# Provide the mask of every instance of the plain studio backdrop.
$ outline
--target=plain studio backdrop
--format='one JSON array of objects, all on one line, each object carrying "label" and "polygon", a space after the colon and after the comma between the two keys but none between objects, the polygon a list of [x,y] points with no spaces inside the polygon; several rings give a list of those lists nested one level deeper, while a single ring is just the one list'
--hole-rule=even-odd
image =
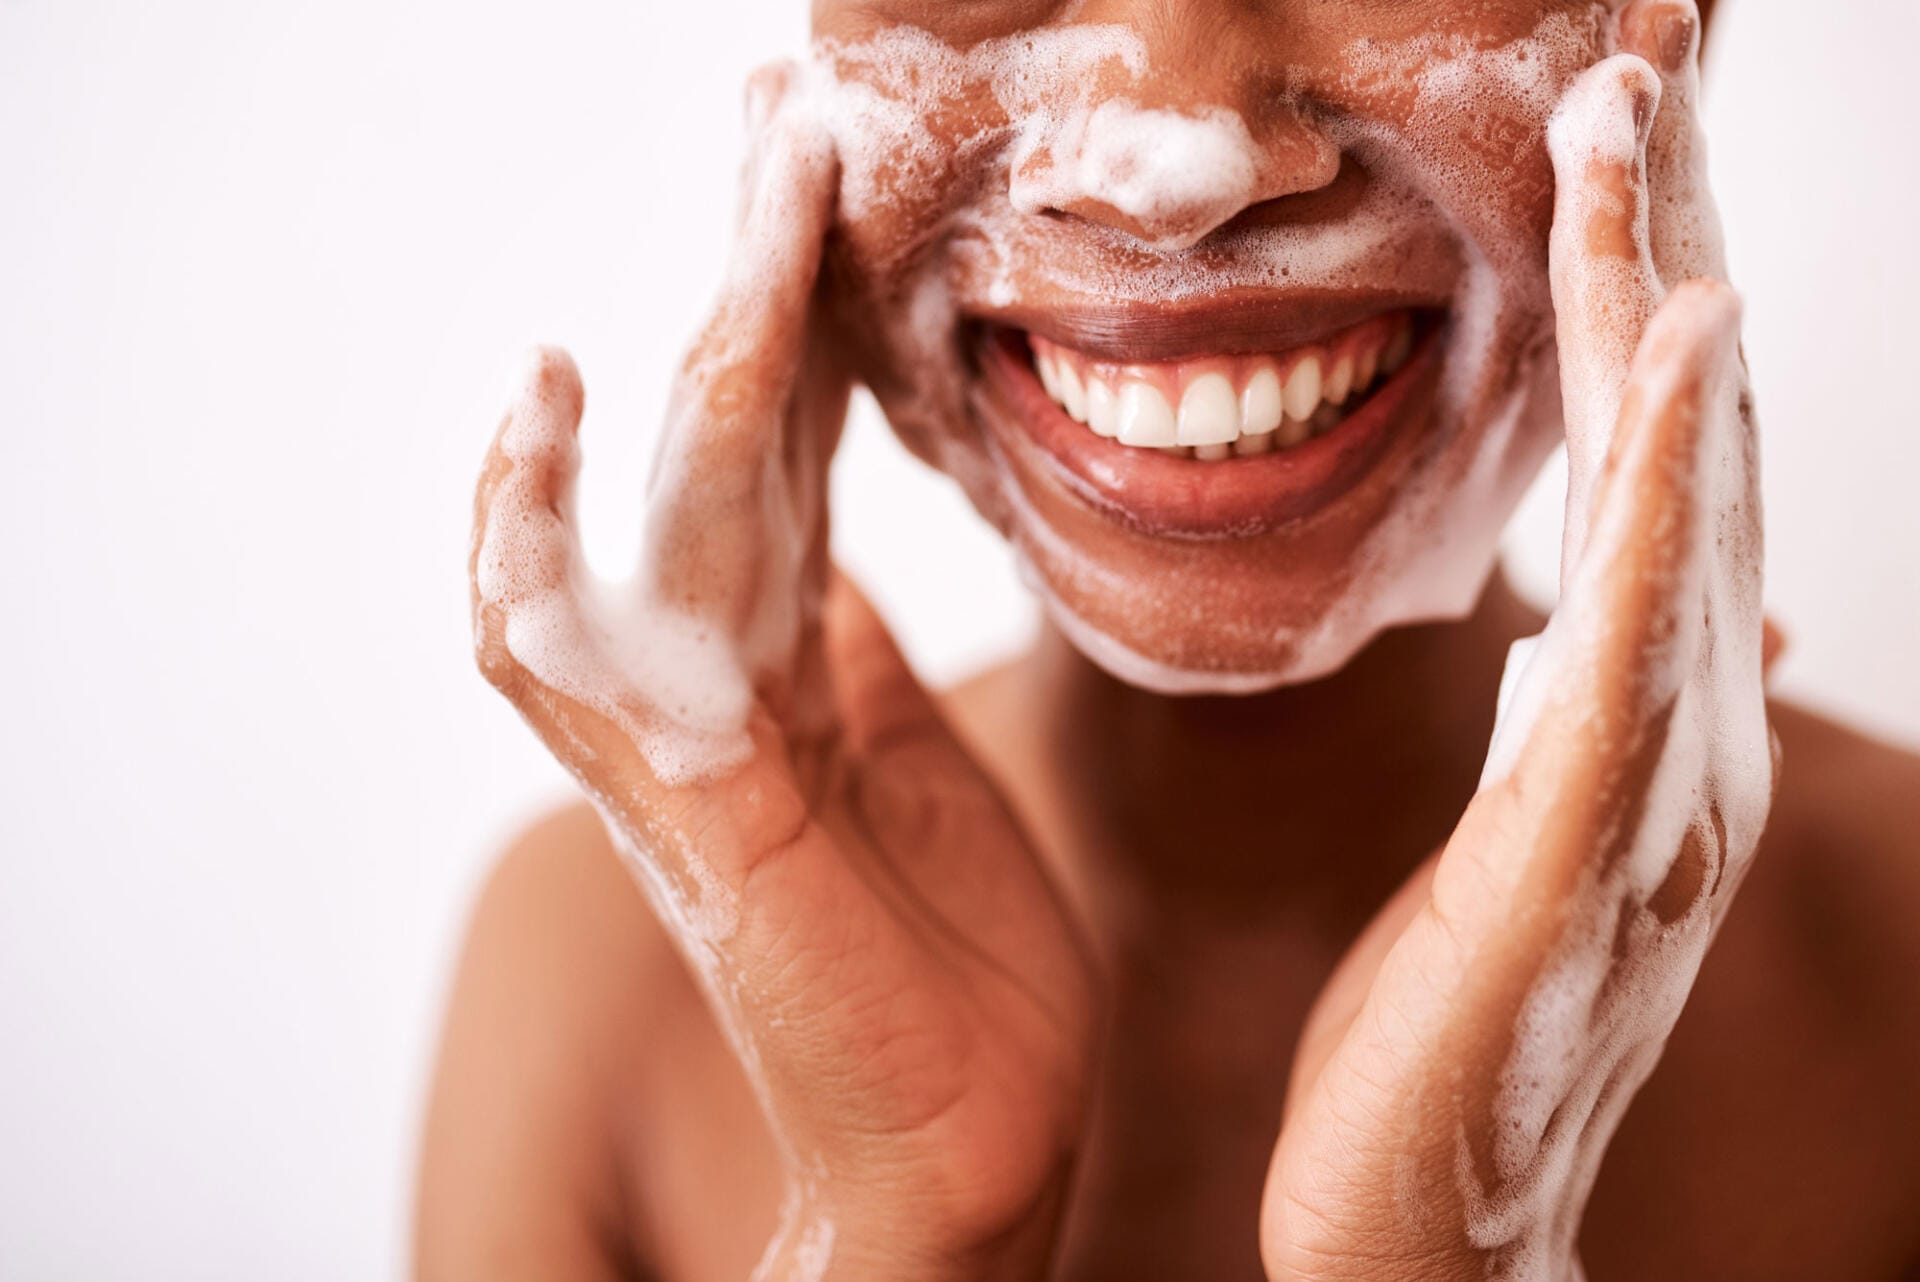
[{"label": "plain studio backdrop", "polygon": [[[0,750],[0,1277],[11,1279],[391,1278],[402,1272],[414,1139],[435,1025],[462,916],[491,855],[517,824],[568,793],[565,778],[471,668],[464,579],[471,483],[524,348],[537,340],[570,346],[589,385],[583,513],[596,562],[615,567],[634,544],[643,472],[671,368],[715,281],[730,222],[742,78],[757,61],[801,48],[806,6],[797,0],[489,5],[342,0],[274,5],[0,0],[0,429],[4,703]],[[1800,6],[1732,0],[1710,58],[1709,123],[1766,435],[1770,602],[1795,642],[1779,676],[1785,690],[1910,744],[1920,740],[1918,426],[1909,406],[1920,272],[1911,212],[1920,187],[1908,94],[1920,9],[1904,0]],[[946,483],[908,460],[865,409],[836,470],[839,556],[870,586],[927,676],[944,681],[1019,643],[1033,621],[1007,555]],[[1513,532],[1521,583],[1551,589],[1560,499],[1549,476]]]}]

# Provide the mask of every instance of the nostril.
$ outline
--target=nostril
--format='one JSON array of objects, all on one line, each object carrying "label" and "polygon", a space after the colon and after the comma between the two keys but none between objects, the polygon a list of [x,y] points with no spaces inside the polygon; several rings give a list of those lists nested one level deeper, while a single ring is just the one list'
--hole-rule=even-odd
[{"label": "nostril", "polygon": [[1185,249],[1200,240],[1256,198],[1259,151],[1240,114],[1216,106],[1190,112],[1146,108],[1111,98],[1089,111],[1070,113],[1018,159],[1011,173],[1009,198],[1020,213],[1059,211],[1126,231],[1159,250]]},{"label": "nostril", "polygon": [[1270,196],[1242,209],[1220,230],[1225,233],[1267,227],[1331,224],[1351,216],[1364,200],[1371,180],[1365,168],[1351,158],[1342,156],[1334,179],[1322,185],[1280,196]]},{"label": "nostril", "polygon": [[1088,110],[1067,112],[1020,145],[1010,171],[1009,198],[1021,214],[1073,217],[1121,231],[1158,252],[1178,252],[1194,246],[1245,212],[1288,193],[1331,185],[1340,168],[1339,151],[1321,139],[1275,138],[1263,147],[1239,112],[1215,105],[1187,109],[1149,108],[1111,98]]}]

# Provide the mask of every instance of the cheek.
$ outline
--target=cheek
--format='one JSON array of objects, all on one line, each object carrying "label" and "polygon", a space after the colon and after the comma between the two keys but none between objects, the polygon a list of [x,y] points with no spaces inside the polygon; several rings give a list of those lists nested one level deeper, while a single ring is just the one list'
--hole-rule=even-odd
[{"label": "cheek", "polygon": [[1553,209],[1554,182],[1545,139],[1546,124],[1574,77],[1613,50],[1617,42],[1612,5],[1590,3],[1555,7],[1543,14],[1539,5],[1484,4],[1476,17],[1436,11],[1422,20],[1427,33],[1401,42],[1369,41],[1350,43],[1316,96],[1328,106],[1328,128],[1386,184],[1408,188],[1441,212],[1505,276],[1544,275],[1546,246]]},{"label": "cheek", "polygon": [[926,420],[954,411],[960,366],[954,312],[947,283],[953,241],[998,174],[1004,187],[1004,168],[995,168],[1010,126],[987,81],[969,68],[964,58],[920,32],[896,30],[870,46],[837,49],[817,71],[816,100],[836,141],[842,168],[837,215],[828,246],[827,269],[837,331],[857,376],[875,392],[910,445],[931,461]]},{"label": "cheek", "polygon": [[[825,267],[836,340],[847,360],[850,373],[871,391],[903,444],[925,462],[965,482],[983,471],[966,406],[972,371],[947,276],[947,260],[941,250],[957,201],[951,187],[923,188],[912,201],[897,202],[868,218],[843,224],[830,243]],[[967,485],[978,503],[980,486]]]}]

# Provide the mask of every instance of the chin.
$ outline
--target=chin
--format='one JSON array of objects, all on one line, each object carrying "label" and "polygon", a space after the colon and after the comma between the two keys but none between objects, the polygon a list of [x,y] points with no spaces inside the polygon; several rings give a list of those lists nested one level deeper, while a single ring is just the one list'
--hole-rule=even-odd
[{"label": "chin", "polygon": [[[1427,46],[1372,49],[1405,74],[1371,74],[1322,89],[1337,110],[1255,138],[1234,112],[1135,111],[1096,69],[1121,55],[1110,50],[1084,68],[1028,36],[986,52],[839,51],[866,95],[843,112],[843,222],[832,293],[841,303],[854,366],[911,450],[954,478],[1009,541],[1059,629],[1092,660],[1127,682],[1167,692],[1249,692],[1317,679],[1341,667],[1386,628],[1470,614],[1495,566],[1501,529],[1562,434],[1547,259],[1554,182],[1543,133],[1560,86],[1602,55],[1610,36],[1599,14],[1556,13],[1501,25],[1440,66]],[[906,83],[871,73],[915,58],[942,71]],[[902,182],[901,121],[920,122],[910,171],[926,181]],[[873,94],[902,107],[895,115],[869,110]],[[985,86],[951,111],[970,75]],[[884,123],[883,139],[846,122]]]},{"label": "chin", "polygon": [[1249,694],[1314,680],[1338,670],[1388,627],[1465,617],[1474,608],[1497,561],[1500,531],[1560,434],[1549,347],[1522,340],[1517,326],[1492,350],[1463,351],[1460,327],[1443,300],[1365,296],[1305,307],[1200,310],[1191,326],[1097,326],[1075,316],[971,316],[960,329],[970,372],[962,447],[939,457],[1007,538],[1054,625],[1087,658],[1124,683],[1166,694]]}]

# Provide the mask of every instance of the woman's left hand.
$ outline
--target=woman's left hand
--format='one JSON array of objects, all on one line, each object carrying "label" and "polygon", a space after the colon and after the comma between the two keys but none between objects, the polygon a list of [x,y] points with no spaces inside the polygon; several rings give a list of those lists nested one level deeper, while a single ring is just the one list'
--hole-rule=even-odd
[{"label": "woman's left hand", "polygon": [[1722,281],[1716,216],[1697,163],[1697,14],[1689,1],[1636,0],[1621,15],[1623,54],[1588,70],[1573,86],[1549,130],[1558,188],[1551,257],[1571,466],[1562,599],[1502,711],[1482,786],[1446,846],[1381,912],[1328,984],[1304,1035],[1262,1209],[1262,1249],[1272,1278],[1576,1278],[1576,1234],[1597,1171],[1620,1117],[1657,1060],[1757,844],[1771,800],[1775,769],[1762,685],[1761,543],[1756,440],[1738,340],[1738,303]]}]

